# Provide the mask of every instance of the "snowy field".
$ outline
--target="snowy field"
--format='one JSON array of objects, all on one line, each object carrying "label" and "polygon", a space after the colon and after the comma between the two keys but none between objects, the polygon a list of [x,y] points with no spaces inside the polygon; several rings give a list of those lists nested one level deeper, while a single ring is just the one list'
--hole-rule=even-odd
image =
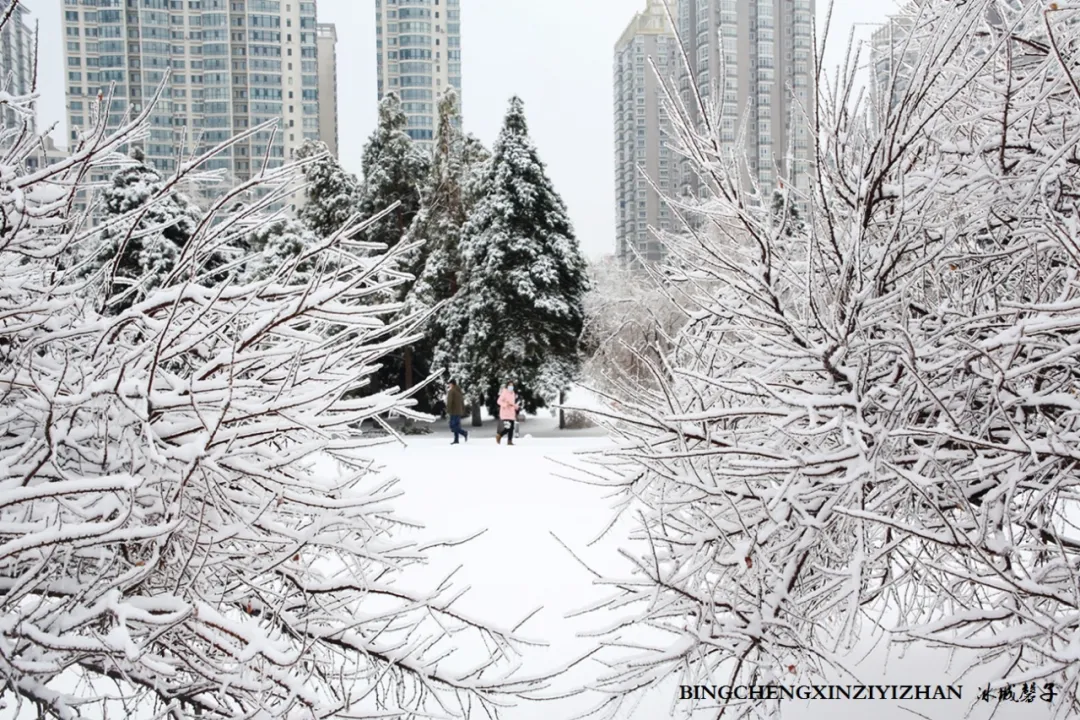
[{"label": "snowy field", "polygon": [[[402,579],[416,589],[435,587],[456,568],[455,588],[471,588],[455,607],[469,615],[510,628],[538,608],[543,608],[522,627],[519,635],[548,643],[528,653],[521,674],[534,675],[562,667],[596,646],[586,635],[611,621],[612,616],[565,617],[609,594],[609,590],[593,583],[594,578],[555,540],[555,535],[597,571],[623,576],[627,567],[616,552],[627,544],[628,523],[622,522],[590,546],[610,521],[612,501],[607,490],[567,478],[571,471],[562,464],[576,462],[578,453],[610,446],[610,441],[599,430],[559,431],[553,418],[532,418],[519,425],[523,436],[511,447],[495,444],[493,420],[471,431],[470,442],[451,447],[446,421],[435,424],[431,435],[407,436],[405,446],[393,441],[367,451],[379,466],[379,472],[399,479],[398,515],[424,526],[416,539],[427,540],[465,537],[486,531],[468,544],[432,550],[429,566],[407,569]],[[1046,703],[1008,703],[998,706],[977,702],[978,676],[994,672],[988,667],[964,682],[964,702],[817,701],[784,703],[780,717],[784,720],[956,720],[967,717],[976,720],[1057,720]],[[870,647],[864,660],[853,665],[858,679],[830,678],[837,683],[947,684],[961,663],[956,659],[950,672],[941,654],[915,651],[902,658],[887,659]],[[602,700],[598,695],[578,695],[570,698],[524,703],[503,710],[503,720],[567,720]],[[688,705],[678,703],[675,685],[623,710],[617,720],[687,719]],[[597,662],[585,661],[558,680],[549,693],[586,684],[604,670]],[[34,718],[33,708],[24,705],[20,714],[0,707],[0,720]],[[689,720],[716,719],[717,709],[700,709]],[[784,682],[810,682],[804,678],[794,677]]]},{"label": "snowy field", "polygon": [[[592,647],[591,641],[577,636],[605,622],[596,616],[565,619],[566,614],[605,596],[609,590],[593,584],[593,577],[553,539],[556,535],[598,571],[617,573],[626,570],[616,552],[626,534],[626,525],[617,526],[596,544],[587,546],[610,521],[611,503],[606,490],[562,477],[571,472],[559,463],[574,462],[576,452],[601,448],[610,443],[598,430],[559,431],[550,417],[531,418],[519,426],[524,436],[511,447],[495,444],[493,420],[471,432],[470,442],[451,447],[446,422],[435,423],[433,435],[406,437],[407,446],[392,444],[371,449],[371,454],[387,473],[400,479],[404,497],[397,502],[401,515],[424,525],[423,537],[460,537],[487,530],[482,536],[463,546],[434,550],[431,564],[411,580],[435,583],[460,565],[455,584],[471,587],[458,608],[510,627],[541,605],[543,609],[522,628],[523,637],[547,640],[549,646],[529,654],[525,669],[529,675],[560,666]],[[912,703],[839,701],[784,704],[782,718],[794,720],[885,720],[989,718],[994,705],[975,701],[977,683],[965,680],[963,703],[938,701]],[[888,661],[872,651],[857,667],[860,682],[946,684],[950,674],[941,655],[916,652]],[[580,696],[563,700],[523,704],[505,711],[505,720],[564,720],[599,700]],[[620,720],[649,720],[672,716],[675,686],[620,714]],[[1003,703],[993,718],[1051,718],[1049,706],[1038,703]],[[587,682],[600,668],[588,662],[572,670],[558,685]],[[716,710],[695,712],[693,719],[716,718]],[[674,717],[685,718],[686,705],[674,704]]]}]

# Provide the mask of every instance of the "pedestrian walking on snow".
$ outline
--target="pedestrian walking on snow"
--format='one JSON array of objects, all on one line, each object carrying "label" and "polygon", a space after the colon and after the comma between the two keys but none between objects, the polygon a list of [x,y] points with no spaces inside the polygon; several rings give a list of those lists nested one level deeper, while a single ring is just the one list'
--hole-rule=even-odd
[{"label": "pedestrian walking on snow", "polygon": [[466,441],[468,441],[468,431],[464,430],[461,425],[461,419],[465,412],[463,393],[454,380],[450,380],[449,387],[446,398],[446,411],[449,416],[449,425],[454,437],[452,444],[459,444],[459,436],[463,435]]},{"label": "pedestrian walking on snow", "polygon": [[497,401],[499,407],[500,427],[496,435],[497,443],[501,444],[501,440],[504,434],[508,437],[508,445],[513,445],[514,432],[519,406],[514,389],[513,382],[506,385],[500,392]]}]

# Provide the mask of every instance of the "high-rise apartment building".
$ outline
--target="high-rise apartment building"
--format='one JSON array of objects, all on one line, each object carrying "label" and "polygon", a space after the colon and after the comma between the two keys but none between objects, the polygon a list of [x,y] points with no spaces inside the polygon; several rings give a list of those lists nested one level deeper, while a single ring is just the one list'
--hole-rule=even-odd
[{"label": "high-rise apartment building", "polygon": [[461,73],[460,0],[375,0],[378,86],[378,99],[391,92],[398,95],[407,118],[407,132],[414,141],[430,146],[437,126],[437,100],[447,88],[452,87],[458,92],[460,105]]},{"label": "high-rise apartment building", "polygon": [[[719,134],[722,147],[734,148],[741,131],[744,138],[748,172],[766,194],[786,178],[799,190],[808,191],[810,179],[811,136],[803,117],[813,115],[814,94],[812,68],[812,23],[815,10],[815,0],[677,0],[677,29],[689,55],[689,72],[683,71],[681,85],[685,98],[694,85],[709,103],[721,103]],[[682,173],[686,188],[693,190],[692,176]]]},{"label": "high-rise apartment building", "polygon": [[667,124],[660,81],[649,65],[650,58],[661,74],[674,72],[676,65],[676,40],[661,0],[648,0],[645,10],[636,14],[616,44],[614,54],[615,179],[616,187],[616,253],[624,261],[639,257],[646,262],[656,262],[663,258],[661,246],[649,229],[671,230],[671,214],[662,197],[677,186],[677,165],[667,142]]},{"label": "high-rise apartment building", "polygon": [[[663,257],[660,246],[648,233],[648,227],[668,229],[675,221],[648,182],[674,195],[699,190],[687,162],[667,146],[665,115],[658,82],[647,63],[652,56],[661,74],[678,80],[676,84],[692,120],[700,124],[691,90],[696,87],[710,113],[710,120],[719,118],[715,133],[723,149],[744,154],[746,166],[742,182],[756,184],[765,196],[785,182],[806,193],[810,183],[811,134],[804,119],[813,114],[812,35],[814,0],[647,0],[647,9],[636,16],[616,46],[615,69],[617,252],[624,259],[632,256],[634,248],[651,262]],[[676,28],[668,28],[666,5],[674,16]],[[676,33],[685,51],[685,61],[674,37]]]},{"label": "high-rise apartment building", "polygon": [[93,124],[100,100],[112,94],[108,125],[117,126],[126,114],[141,111],[170,71],[170,75],[150,118],[149,137],[141,144],[148,161],[161,172],[174,171],[181,149],[187,155],[204,150],[265,121],[278,120],[277,129],[262,131],[208,162],[205,169],[223,169],[240,181],[259,171],[266,157],[271,167],[281,165],[306,139],[320,136],[320,114],[315,2],[299,0],[63,0],[68,123],[71,143]]},{"label": "high-rise apartment building", "polygon": [[319,139],[323,141],[334,156],[338,156],[337,78],[336,44],[337,38],[335,24],[319,23],[317,30],[319,128]]},{"label": "high-rise apartment building", "polygon": [[[33,33],[27,23],[28,12],[22,3],[15,7],[0,34],[0,90],[19,96],[29,94],[32,89],[34,66],[34,40]],[[4,107],[1,119],[6,126],[11,127],[23,120],[24,116],[18,115],[11,107]],[[10,8],[11,0],[0,0],[0,17],[5,16]],[[33,126],[33,118],[24,118],[28,120]]]}]

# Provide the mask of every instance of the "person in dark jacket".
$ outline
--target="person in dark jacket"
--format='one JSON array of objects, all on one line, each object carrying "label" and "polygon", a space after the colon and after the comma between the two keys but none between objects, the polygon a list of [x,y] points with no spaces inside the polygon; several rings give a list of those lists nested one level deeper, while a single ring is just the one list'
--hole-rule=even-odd
[{"label": "person in dark jacket", "polygon": [[454,434],[454,438],[452,444],[459,444],[459,435],[463,435],[466,441],[468,440],[468,431],[464,430],[461,425],[461,418],[465,413],[465,408],[463,394],[461,390],[454,380],[450,380],[446,401],[446,411],[449,416],[449,425],[451,430]]}]

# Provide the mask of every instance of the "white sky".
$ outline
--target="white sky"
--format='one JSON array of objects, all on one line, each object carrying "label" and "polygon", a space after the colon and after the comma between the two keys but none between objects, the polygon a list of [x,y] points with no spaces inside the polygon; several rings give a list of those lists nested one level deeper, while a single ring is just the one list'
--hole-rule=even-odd
[{"label": "white sky", "polygon": [[[464,127],[490,146],[497,134],[510,97],[517,93],[524,101],[530,131],[555,186],[567,204],[582,248],[590,257],[614,252],[614,175],[612,75],[613,46],[634,14],[645,6],[645,0],[461,0]],[[337,24],[340,158],[346,168],[359,175],[361,150],[376,121],[374,0],[317,0],[319,20]],[[57,144],[65,147],[62,0],[22,0],[40,24],[39,84],[42,97],[38,112],[44,126],[60,122]],[[896,6],[895,0],[835,0],[827,63],[844,55],[849,31],[853,24],[881,22]],[[819,22],[825,18],[828,0],[817,0]],[[869,27],[857,26],[858,35],[865,37]]]}]

